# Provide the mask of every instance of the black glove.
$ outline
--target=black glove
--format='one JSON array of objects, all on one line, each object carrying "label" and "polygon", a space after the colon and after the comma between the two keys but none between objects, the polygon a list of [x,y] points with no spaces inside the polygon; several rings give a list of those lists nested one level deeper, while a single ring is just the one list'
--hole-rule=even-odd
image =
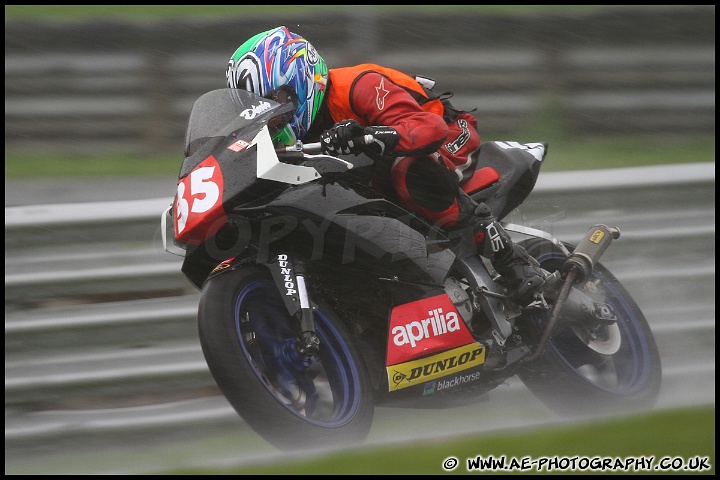
[{"label": "black glove", "polygon": [[[320,139],[323,151],[334,154],[358,154],[364,151],[378,155],[383,155],[392,151],[399,142],[399,133],[391,127],[385,126],[372,126],[363,128],[361,124],[354,120],[345,120],[337,123],[332,127],[321,134]],[[368,136],[372,138],[366,145],[365,141]]]},{"label": "black glove", "polygon": [[362,150],[362,138],[364,134],[364,129],[361,124],[354,120],[345,120],[335,124],[333,127],[320,134],[320,141],[323,151],[327,153],[338,154],[359,154]]},{"label": "black glove", "polygon": [[383,155],[391,152],[397,145],[400,139],[399,134],[394,128],[386,126],[372,126],[364,129],[364,135],[373,137],[370,142],[365,144],[364,149],[366,152],[378,155]]}]

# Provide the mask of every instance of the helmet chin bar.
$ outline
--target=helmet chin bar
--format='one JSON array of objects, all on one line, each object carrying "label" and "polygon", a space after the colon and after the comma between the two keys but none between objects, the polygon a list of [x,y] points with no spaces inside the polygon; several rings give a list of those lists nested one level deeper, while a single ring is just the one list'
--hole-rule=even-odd
[{"label": "helmet chin bar", "polygon": [[315,168],[306,166],[286,164],[279,161],[267,125],[265,125],[250,143],[257,146],[257,164],[256,177],[264,179],[278,181],[284,183],[296,185],[306,183],[316,179],[321,175]]}]

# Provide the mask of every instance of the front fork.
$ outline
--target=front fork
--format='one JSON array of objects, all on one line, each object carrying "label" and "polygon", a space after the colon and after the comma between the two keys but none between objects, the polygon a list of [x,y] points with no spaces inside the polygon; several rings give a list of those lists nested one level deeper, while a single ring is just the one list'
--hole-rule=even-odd
[{"label": "front fork", "polygon": [[307,359],[317,354],[319,349],[320,341],[315,329],[312,303],[306,287],[306,272],[301,262],[294,262],[288,254],[278,254],[274,261],[268,265],[286,306],[288,313],[292,316],[299,317],[301,330],[297,345],[298,352]]}]

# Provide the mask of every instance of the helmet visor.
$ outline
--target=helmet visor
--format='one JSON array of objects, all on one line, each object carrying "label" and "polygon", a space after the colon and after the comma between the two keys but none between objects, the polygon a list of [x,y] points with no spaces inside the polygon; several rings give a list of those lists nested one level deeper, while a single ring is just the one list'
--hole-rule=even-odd
[{"label": "helmet visor", "polygon": [[294,108],[271,119],[268,123],[269,130],[272,137],[275,137],[289,122],[293,120],[294,116],[299,104],[299,100],[297,95],[293,88],[288,85],[284,85],[267,93],[264,97],[283,105],[291,103]]}]

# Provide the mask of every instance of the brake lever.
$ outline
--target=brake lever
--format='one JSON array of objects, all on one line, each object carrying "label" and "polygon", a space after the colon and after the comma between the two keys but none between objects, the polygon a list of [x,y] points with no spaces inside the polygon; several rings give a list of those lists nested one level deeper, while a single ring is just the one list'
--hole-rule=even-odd
[{"label": "brake lever", "polygon": [[[300,140],[297,140],[295,144],[291,146],[284,146],[276,148],[276,153],[280,154],[287,153],[295,153],[299,152],[304,153],[322,153],[322,144],[319,142],[304,143]],[[370,145],[374,140],[374,136],[369,134],[353,139],[362,145]]]}]

